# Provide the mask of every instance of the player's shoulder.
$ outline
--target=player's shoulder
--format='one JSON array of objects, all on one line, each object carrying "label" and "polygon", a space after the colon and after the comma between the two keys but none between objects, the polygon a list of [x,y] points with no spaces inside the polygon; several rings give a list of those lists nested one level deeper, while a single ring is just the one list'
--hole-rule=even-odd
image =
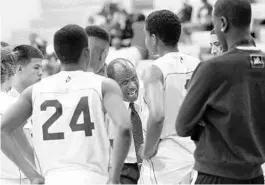
[{"label": "player's shoulder", "polygon": [[193,56],[183,53],[181,53],[181,57],[182,57],[188,61],[190,61],[198,64],[199,62],[200,64],[200,60],[197,58]]},{"label": "player's shoulder", "polygon": [[18,99],[16,98],[11,96],[6,93],[2,92],[0,92],[0,103],[1,101],[0,110],[0,114],[4,114],[2,113],[13,103]]},{"label": "player's shoulder", "polygon": [[101,84],[102,92],[103,97],[106,93],[111,92],[120,93],[120,91],[121,91],[119,86],[117,82],[112,79],[104,77],[102,81],[102,86]]}]

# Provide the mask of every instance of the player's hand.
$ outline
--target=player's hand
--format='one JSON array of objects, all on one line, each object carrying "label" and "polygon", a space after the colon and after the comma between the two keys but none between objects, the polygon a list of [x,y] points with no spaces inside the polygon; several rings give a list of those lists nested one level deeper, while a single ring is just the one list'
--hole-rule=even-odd
[{"label": "player's hand", "polygon": [[45,181],[44,176],[43,178],[40,174],[39,176],[35,177],[34,178],[30,180],[31,184],[45,184]]}]

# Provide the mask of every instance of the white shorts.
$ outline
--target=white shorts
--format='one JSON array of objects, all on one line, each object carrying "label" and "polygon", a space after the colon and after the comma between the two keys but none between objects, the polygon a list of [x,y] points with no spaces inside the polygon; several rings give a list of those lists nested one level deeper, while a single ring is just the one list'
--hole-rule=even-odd
[{"label": "white shorts", "polygon": [[30,184],[30,181],[27,179],[20,179],[22,180],[18,179],[13,179],[5,178],[1,178],[0,180],[0,184],[3,185],[18,185],[22,184],[20,185]]},{"label": "white shorts", "polygon": [[159,145],[157,154],[149,160],[144,160],[142,165],[140,178],[138,182],[140,184],[190,184],[192,177],[192,171],[194,163],[193,152],[188,150],[184,148],[178,143],[174,139],[168,138],[162,140]]},{"label": "white shorts", "polygon": [[95,172],[84,169],[78,169],[70,168],[72,169],[66,168],[62,168],[60,169],[52,170],[48,172],[45,176],[45,184],[50,185],[55,185],[62,184],[67,185],[67,184],[71,185],[76,184],[80,185],[95,184],[106,184],[106,183],[108,180],[108,175],[105,175],[105,176]]}]

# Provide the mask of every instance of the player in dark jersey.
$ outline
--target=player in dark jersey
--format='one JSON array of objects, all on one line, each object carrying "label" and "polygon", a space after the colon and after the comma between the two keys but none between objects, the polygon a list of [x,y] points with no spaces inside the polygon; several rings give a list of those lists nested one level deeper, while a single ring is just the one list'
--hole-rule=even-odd
[{"label": "player in dark jersey", "polygon": [[219,56],[204,62],[201,62],[194,73],[190,83],[186,97],[179,112],[176,124],[176,129],[178,134],[183,137],[192,136],[196,133],[196,137],[193,137],[197,146],[194,154],[195,158],[195,164],[194,168],[199,172],[195,184],[211,184],[215,183],[222,184],[264,184],[261,166],[265,161],[265,126],[264,122],[265,118],[265,56],[262,51],[256,48],[250,33],[251,11],[251,7],[248,0],[217,0],[214,7],[213,18],[214,28],[220,42],[223,47],[227,47],[228,51]]}]

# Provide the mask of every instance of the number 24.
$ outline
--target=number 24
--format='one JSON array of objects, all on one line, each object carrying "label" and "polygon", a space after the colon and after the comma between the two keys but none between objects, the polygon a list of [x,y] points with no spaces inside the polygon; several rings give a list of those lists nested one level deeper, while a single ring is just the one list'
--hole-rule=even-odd
[{"label": "number 24", "polygon": [[[92,136],[92,131],[94,128],[94,123],[92,122],[91,121],[89,108],[88,103],[88,97],[82,97],[77,105],[71,120],[70,123],[70,127],[73,132],[77,131],[81,131],[83,130],[85,132],[85,136]],[[64,139],[64,134],[63,132],[53,133],[49,133],[48,130],[51,125],[55,123],[55,121],[59,119],[58,118],[62,116],[63,112],[62,105],[58,100],[45,100],[41,105],[41,111],[46,111],[48,107],[55,107],[56,110],[54,114],[44,123],[42,127],[43,135],[43,140],[60,140]],[[82,112],[83,112],[84,119],[84,123],[82,124],[77,124],[77,122]]]}]

